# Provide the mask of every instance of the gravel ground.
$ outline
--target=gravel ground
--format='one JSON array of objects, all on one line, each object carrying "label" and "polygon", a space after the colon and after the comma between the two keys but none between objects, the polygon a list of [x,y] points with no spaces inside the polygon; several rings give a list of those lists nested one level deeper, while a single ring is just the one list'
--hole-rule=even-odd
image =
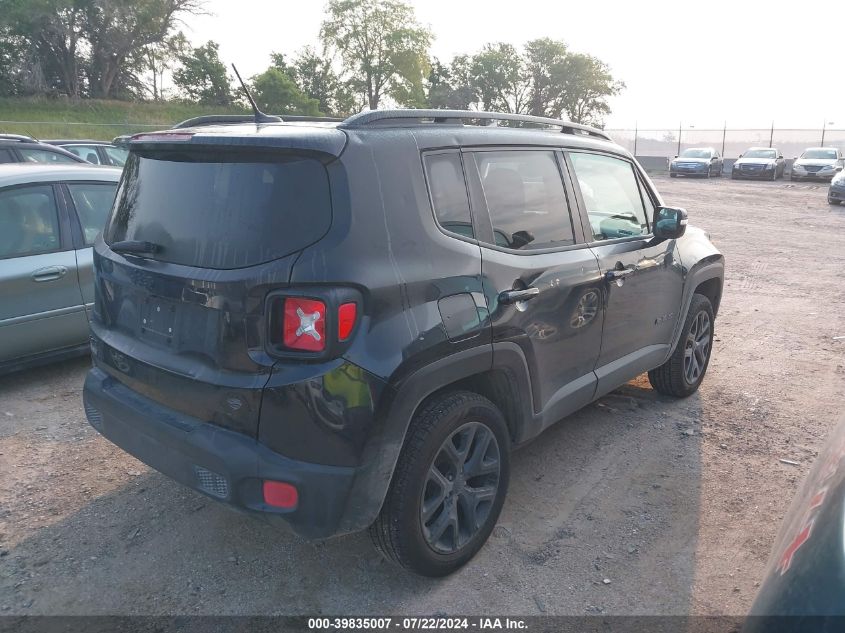
[{"label": "gravel ground", "polygon": [[668,204],[687,207],[692,223],[707,229],[727,258],[726,288],[716,327],[714,358],[700,392],[680,402],[657,395],[643,376],[560,423],[515,455],[510,493],[493,536],[474,562],[452,577],[435,581],[411,576],[383,562],[363,534],[310,544],[227,509],[155,473],[98,436],[85,422],[79,392],[89,360],[81,359],[0,378],[0,614],[490,614],[743,614],[754,597],[780,520],[803,474],[807,471],[841,407],[845,386],[844,327],[836,316],[845,313],[845,207],[828,207],[824,185],[656,179]]}]

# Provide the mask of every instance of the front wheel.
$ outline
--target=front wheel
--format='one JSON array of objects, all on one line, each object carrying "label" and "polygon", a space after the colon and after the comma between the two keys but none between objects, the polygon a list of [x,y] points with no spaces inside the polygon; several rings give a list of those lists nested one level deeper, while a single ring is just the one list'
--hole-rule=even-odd
[{"label": "front wheel", "polygon": [[504,502],[509,480],[509,435],[504,417],[493,403],[476,393],[460,391],[434,397],[414,416],[380,515],[369,530],[374,544],[387,559],[423,576],[438,577],[450,574],[468,562],[481,548],[493,530]]},{"label": "front wheel", "polygon": [[704,295],[694,293],[680,338],[674,352],[664,364],[648,373],[649,380],[653,388],[660,393],[677,397],[687,397],[698,389],[705,375],[711,357],[714,326],[714,315],[710,300]]}]

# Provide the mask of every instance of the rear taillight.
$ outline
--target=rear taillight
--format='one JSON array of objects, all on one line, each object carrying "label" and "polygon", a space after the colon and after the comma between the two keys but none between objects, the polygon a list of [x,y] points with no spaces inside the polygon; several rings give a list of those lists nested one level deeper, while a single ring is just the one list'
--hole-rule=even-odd
[{"label": "rear taillight", "polygon": [[320,288],[300,288],[301,295],[295,291],[284,291],[271,294],[268,303],[268,350],[275,356],[287,356],[302,359],[322,360],[339,356],[351,342],[362,315],[362,300],[359,291],[349,288]]},{"label": "rear taillight", "polygon": [[323,351],[326,347],[326,307],[324,303],[318,300],[289,297],[284,300],[283,343],[285,347],[292,350],[315,352]]},{"label": "rear taillight", "polygon": [[338,310],[338,340],[342,342],[347,340],[350,336],[354,328],[357,315],[357,305],[353,302],[341,304]]}]

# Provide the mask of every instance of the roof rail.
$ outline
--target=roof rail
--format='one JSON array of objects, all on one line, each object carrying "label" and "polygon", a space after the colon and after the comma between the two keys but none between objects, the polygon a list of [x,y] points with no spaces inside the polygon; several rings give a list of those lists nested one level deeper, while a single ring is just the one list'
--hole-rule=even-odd
[{"label": "roof rail", "polygon": [[[175,125],[170,129],[179,129],[191,127],[199,127],[213,125],[221,125],[243,123],[255,122],[255,116],[252,114],[245,114],[241,115],[233,114],[227,115],[207,115],[190,118]],[[340,118],[296,115],[287,115],[281,118],[283,122],[309,121],[312,122],[340,122],[344,120]]]},{"label": "roof rail", "polygon": [[0,133],[0,140],[8,141],[25,142],[31,143],[39,141],[33,137],[24,135],[14,134]]},{"label": "roof rail", "polygon": [[343,121],[339,127],[349,129],[356,129],[385,123],[391,121],[403,120],[410,123],[415,122],[421,124],[423,119],[432,119],[434,124],[461,124],[468,120],[483,120],[493,122],[499,120],[520,122],[559,127],[562,133],[591,136],[610,141],[613,140],[604,132],[596,128],[576,123],[550,118],[519,114],[461,110],[419,109],[399,109],[397,110],[378,110],[366,111],[352,116]]}]

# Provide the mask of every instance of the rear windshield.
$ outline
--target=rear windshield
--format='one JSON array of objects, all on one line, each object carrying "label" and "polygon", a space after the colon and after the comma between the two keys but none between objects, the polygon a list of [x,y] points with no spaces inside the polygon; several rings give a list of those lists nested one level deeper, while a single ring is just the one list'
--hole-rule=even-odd
[{"label": "rear windshield", "polygon": [[133,152],[128,158],[105,237],[107,244],[125,240],[153,242],[159,247],[155,254],[143,256],[168,262],[212,269],[230,269],[255,265],[286,256],[320,239],[332,223],[328,179],[324,166],[317,160],[303,157],[283,158],[239,153],[167,152],[140,154]]}]

